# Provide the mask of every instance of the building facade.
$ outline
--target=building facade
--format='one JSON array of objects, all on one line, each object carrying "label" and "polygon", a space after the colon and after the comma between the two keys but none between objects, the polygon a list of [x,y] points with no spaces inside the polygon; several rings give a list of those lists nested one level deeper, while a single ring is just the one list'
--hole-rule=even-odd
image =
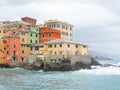
[{"label": "building facade", "polygon": [[19,37],[20,39],[20,50],[21,54],[20,52],[21,56],[20,54],[21,58],[20,61],[26,61],[26,60],[30,53],[30,48],[29,47],[30,45],[28,43],[28,31],[24,30],[26,31],[22,30],[17,29],[19,30],[16,29],[14,30],[10,30],[6,32],[4,36],[15,35]]},{"label": "building facade", "polygon": [[24,30],[28,30],[30,28],[30,24],[27,23],[22,21],[2,21],[1,23],[3,24],[3,28],[4,32],[8,31],[9,30],[17,29]]},{"label": "building facade", "polygon": [[81,44],[66,40],[60,39],[56,39],[58,40],[52,40],[45,43],[35,44],[31,45],[31,49],[30,54],[35,55],[38,57],[44,57],[48,56],[46,57],[56,56],[60,58],[61,59],[65,58],[66,59],[70,59],[71,56],[77,55],[84,56],[88,56],[88,46],[86,45]]},{"label": "building facade", "polygon": [[39,41],[40,43],[47,42],[51,40],[57,39],[61,39],[61,34],[60,30],[54,29],[50,29],[46,27],[42,27],[40,28],[39,29]]},{"label": "building facade", "polygon": [[17,36],[13,35],[9,35],[9,36],[2,37],[3,40],[6,44],[6,48],[4,48],[5,52],[7,53],[6,56],[7,60],[10,60],[8,61],[12,60],[16,60],[20,61],[20,56],[21,58],[20,54],[21,56],[20,51],[20,38]]},{"label": "building facade", "polygon": [[56,20],[49,20],[44,22],[44,27],[46,27],[52,29],[56,29],[60,30],[61,34],[61,39],[68,40],[72,40],[73,39],[73,35],[72,31],[73,25],[69,24],[69,23]]},{"label": "building facade", "polygon": [[3,25],[4,24],[0,23],[0,36],[3,36],[5,32],[4,33]]},{"label": "building facade", "polygon": [[39,43],[39,28],[37,27],[33,27],[29,29],[31,30],[28,31],[28,44],[32,44]]},{"label": "building facade", "polygon": [[7,42],[3,39],[0,38],[0,64],[8,64],[9,62],[7,59],[7,54],[6,50],[7,46]]},{"label": "building facade", "polygon": [[20,42],[21,48],[20,49],[21,55],[21,59],[20,60],[25,62],[30,53],[30,48],[29,47],[30,45],[28,43],[28,31],[20,31],[18,32],[17,33],[17,34],[20,38]]}]

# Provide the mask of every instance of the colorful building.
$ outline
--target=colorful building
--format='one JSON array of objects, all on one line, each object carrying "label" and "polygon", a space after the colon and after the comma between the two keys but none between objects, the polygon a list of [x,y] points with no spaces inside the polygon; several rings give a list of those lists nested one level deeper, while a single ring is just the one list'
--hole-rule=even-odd
[{"label": "colorful building", "polygon": [[3,24],[1,22],[0,24],[0,36],[3,36],[4,34]]},{"label": "colorful building", "polygon": [[0,64],[8,64],[9,62],[7,59],[7,54],[6,50],[7,46],[7,42],[3,39],[2,40],[0,36]]},{"label": "colorful building", "polygon": [[39,28],[37,27],[31,27],[29,31],[28,32],[28,44],[34,44],[39,43]]},{"label": "colorful building", "polygon": [[8,35],[10,36],[6,36],[2,37],[2,38],[4,42],[4,44],[5,42],[7,47],[5,48],[4,49],[7,54],[6,55],[7,60],[10,60],[8,61],[13,60],[18,60],[19,61],[21,56],[19,55],[21,55],[20,52],[20,38],[18,36],[14,35]]},{"label": "colorful building", "polygon": [[73,35],[72,31],[73,25],[69,24],[69,23],[56,20],[49,20],[44,22],[44,27],[46,27],[52,29],[56,29],[60,30],[61,34],[61,38],[65,40],[72,40],[73,39]]},{"label": "colorful building", "polygon": [[19,60],[23,61],[27,61],[26,60],[30,53],[30,48],[29,47],[30,45],[28,43],[28,31],[20,31],[16,34],[20,37],[20,41],[21,49],[20,47],[21,51],[21,59]]},{"label": "colorful building", "polygon": [[54,39],[61,39],[61,35],[60,30],[53,29],[45,28],[47,27],[42,27],[40,28],[39,29],[39,33],[40,31],[39,36],[39,41],[40,43],[47,42]]},{"label": "colorful building", "polygon": [[57,40],[52,40],[45,43],[35,44],[31,45],[31,49],[30,54],[32,55],[36,55],[37,57],[42,58],[48,56],[46,57],[54,56],[54,55],[60,58],[60,59],[67,58],[65,59],[69,58],[68,59],[72,56],[77,55],[84,56],[88,56],[88,46],[86,45],[81,44],[71,41],[60,39],[55,39]]},{"label": "colorful building", "polygon": [[23,21],[32,25],[32,26],[36,26],[37,20],[33,18],[29,17],[23,17],[22,16],[21,21]]},{"label": "colorful building", "polygon": [[5,36],[12,35],[17,35],[20,39],[20,44],[21,48],[20,49],[21,53],[21,57],[20,61],[26,61],[26,60],[30,53],[30,48],[29,47],[30,45],[28,43],[28,31],[21,30],[17,29],[19,30],[10,30],[5,33]]},{"label": "colorful building", "polygon": [[1,23],[3,24],[3,28],[4,32],[8,31],[9,30],[17,29],[24,30],[28,30],[30,28],[30,24],[27,23],[22,21],[2,21]]}]

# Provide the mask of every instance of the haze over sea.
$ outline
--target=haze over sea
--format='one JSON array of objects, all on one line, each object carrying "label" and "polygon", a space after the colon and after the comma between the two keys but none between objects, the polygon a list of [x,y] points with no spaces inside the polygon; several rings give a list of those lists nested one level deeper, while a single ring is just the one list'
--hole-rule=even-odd
[{"label": "haze over sea", "polygon": [[109,61],[101,61],[99,62],[106,63],[108,62],[113,64],[117,66],[103,67],[99,67],[101,66],[95,67],[91,70],[81,70],[77,71],[61,72],[49,72],[35,71],[31,71],[18,68],[10,69],[0,69],[0,90],[120,90],[120,68],[118,67],[116,67],[120,65],[120,60],[113,60]]}]

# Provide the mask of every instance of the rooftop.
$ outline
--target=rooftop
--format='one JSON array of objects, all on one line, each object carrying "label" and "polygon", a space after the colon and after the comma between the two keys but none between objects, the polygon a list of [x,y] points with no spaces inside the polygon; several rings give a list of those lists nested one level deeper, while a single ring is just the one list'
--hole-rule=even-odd
[{"label": "rooftop", "polygon": [[30,46],[42,46],[46,44],[55,44],[62,43],[75,44],[86,46],[89,46],[87,45],[86,45],[75,42],[67,40],[60,39],[56,39],[54,40],[50,40],[50,41],[38,44],[33,44]]},{"label": "rooftop", "polygon": [[55,19],[56,20],[52,20],[44,21],[45,24],[52,23],[59,23],[68,25],[73,27],[73,25],[68,23],[69,22],[65,22]]}]

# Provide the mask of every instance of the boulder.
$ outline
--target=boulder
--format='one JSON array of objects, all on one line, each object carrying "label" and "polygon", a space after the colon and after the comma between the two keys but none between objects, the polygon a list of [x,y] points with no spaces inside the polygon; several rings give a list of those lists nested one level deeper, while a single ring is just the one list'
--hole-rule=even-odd
[{"label": "boulder", "polygon": [[97,66],[98,65],[102,65],[100,63],[93,58],[91,56],[91,63],[89,64]]}]

